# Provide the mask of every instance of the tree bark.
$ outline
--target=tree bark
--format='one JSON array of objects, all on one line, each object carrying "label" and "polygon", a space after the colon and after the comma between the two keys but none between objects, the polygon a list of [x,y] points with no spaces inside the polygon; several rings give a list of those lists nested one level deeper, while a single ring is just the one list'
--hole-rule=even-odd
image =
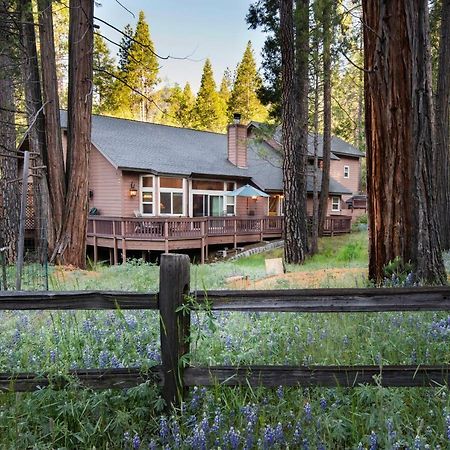
[{"label": "tree bark", "polygon": [[7,247],[6,258],[8,263],[14,263],[17,252],[17,243],[19,224],[19,209],[18,166],[18,161],[16,151],[16,144],[14,83],[16,62],[13,55],[14,41],[12,21],[8,20],[9,14],[9,2],[0,0],[0,33],[2,37],[0,44],[0,152],[6,156],[0,156],[0,169],[1,173],[0,182],[1,191],[0,242],[0,247]]},{"label": "tree bark", "polygon": [[[24,87],[28,126],[29,127],[28,138],[30,151],[34,153],[33,158],[36,167],[43,167],[43,157],[46,153],[45,144],[45,123],[42,105],[41,86],[39,71],[38,58],[31,0],[20,0],[21,24],[21,42],[23,50],[23,64],[21,65]],[[44,170],[41,168],[33,171],[33,209],[36,242],[35,246],[40,263],[47,259],[47,226],[48,222],[47,183]]]},{"label": "tree bark", "polygon": [[323,3],[323,95],[324,113],[323,122],[324,126],[323,137],[323,158],[321,187],[319,203],[319,233],[322,237],[328,207],[329,188],[330,172],[331,144],[331,43],[332,37],[331,33],[332,23],[332,10],[334,10],[334,0]]},{"label": "tree bark", "polygon": [[437,207],[439,222],[439,231],[442,248],[444,250],[450,250],[450,221],[449,217],[450,205],[450,177],[449,173],[450,157],[450,117],[449,113],[450,101],[450,0],[443,0],[441,8],[441,23],[437,80],[435,100],[435,163],[434,161],[435,171]]},{"label": "tree bark", "polygon": [[312,215],[311,238],[311,243],[310,254],[313,255],[318,253],[319,222],[319,206],[318,183],[318,150],[319,120],[319,87],[318,58],[318,54],[319,50],[318,46],[318,42],[316,42],[316,47],[314,50],[316,54],[316,62],[314,70],[314,99],[313,122],[313,146],[314,150],[313,171],[313,210]]},{"label": "tree bark", "polygon": [[69,50],[69,85],[68,108],[67,185],[67,195],[63,223],[63,228],[57,249],[60,262],[64,264],[71,264],[81,268],[85,267],[86,261],[86,232],[88,213],[88,165],[91,142],[91,125],[93,78],[93,0],[71,0],[70,5]]},{"label": "tree bark", "polygon": [[298,145],[297,99],[296,95],[295,70],[293,0],[280,0],[280,36],[282,60],[282,137],[284,157],[283,162],[283,173],[285,210],[284,221],[285,243],[284,248],[285,262],[290,263],[302,263],[305,258],[305,242],[302,233],[302,222],[301,218],[305,213],[301,208],[301,196],[299,182],[300,177],[299,170],[299,161],[301,157]]},{"label": "tree bark", "polygon": [[301,251],[302,255],[302,263],[308,250],[307,209],[307,164],[308,142],[308,127],[309,115],[308,105],[309,81],[309,0],[296,0],[295,23],[296,36],[295,41],[295,46],[297,98],[296,125],[296,152],[298,156],[296,160],[298,165],[297,171],[298,177],[298,196],[297,200],[298,204],[297,209],[298,231],[301,237],[301,241],[298,245],[302,246]]},{"label": "tree bark", "polygon": [[60,117],[57,72],[56,66],[55,49],[53,29],[52,0],[38,0],[40,49],[41,60],[42,87],[44,103],[45,127],[46,145],[42,160],[47,168],[47,176],[49,191],[49,201],[50,215],[48,239],[50,252],[52,252],[61,233],[66,194],[64,163]]},{"label": "tree bark", "polygon": [[369,277],[380,283],[384,276],[384,267],[397,257],[405,268],[408,263],[412,265],[417,279],[426,284],[444,284],[446,280],[439,241],[432,171],[433,145],[433,113],[431,91],[431,71],[428,29],[428,5],[426,0],[407,2],[400,0],[369,0],[363,2],[365,57],[365,82],[367,161],[370,243]]}]

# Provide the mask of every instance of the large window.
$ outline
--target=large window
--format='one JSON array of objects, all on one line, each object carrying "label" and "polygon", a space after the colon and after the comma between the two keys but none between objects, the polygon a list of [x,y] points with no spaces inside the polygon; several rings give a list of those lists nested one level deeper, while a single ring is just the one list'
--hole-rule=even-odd
[{"label": "large window", "polygon": [[159,213],[162,215],[184,215],[184,182],[183,178],[159,177]]},{"label": "large window", "polygon": [[192,180],[192,214],[194,217],[215,216],[231,216],[235,215],[235,197],[228,194],[235,189],[235,183],[211,180]]},{"label": "large window", "polygon": [[141,213],[148,215],[154,215],[154,176],[152,175],[141,176]]}]

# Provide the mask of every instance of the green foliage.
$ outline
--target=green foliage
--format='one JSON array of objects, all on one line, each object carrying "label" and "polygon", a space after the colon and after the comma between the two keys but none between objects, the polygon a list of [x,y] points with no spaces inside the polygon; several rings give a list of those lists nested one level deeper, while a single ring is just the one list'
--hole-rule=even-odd
[{"label": "green foliage", "polygon": [[384,267],[384,274],[387,280],[394,283],[394,285],[404,285],[406,281],[411,275],[413,271],[413,267],[411,263],[403,261],[398,255]]},{"label": "green foliage", "polygon": [[[121,117],[139,119],[145,121],[153,121],[155,117],[159,112],[152,101],[149,100],[153,95],[156,86],[159,81],[158,76],[158,63],[153,43],[150,37],[149,27],[143,11],[140,11],[138,21],[132,39],[123,38],[121,43],[122,47],[119,65],[120,67],[119,78],[114,84],[114,97],[115,101],[111,109],[114,114]],[[131,31],[128,25],[123,32],[129,36]]]},{"label": "green foliage", "polygon": [[93,80],[94,84],[93,113],[101,113],[110,109],[113,102],[114,88],[114,76],[116,72],[115,67],[115,60],[111,55],[108,47],[105,41],[100,34],[94,34],[94,53],[93,58],[94,76]]},{"label": "green foliage", "polygon": [[183,90],[177,85],[170,89],[170,93],[168,99],[168,105],[165,123],[182,127],[192,127],[192,111],[195,103],[195,99],[192,93],[189,82],[188,84],[187,82]]},{"label": "green foliage", "polygon": [[216,91],[216,85],[214,79],[212,67],[210,60],[207,59],[204,66],[203,71],[200,88],[198,93],[193,111],[193,117],[194,127],[200,130],[221,131],[223,126],[225,113],[222,106],[219,95]]},{"label": "green foliage", "polygon": [[253,53],[251,42],[249,40],[242,59],[237,68],[235,80],[228,105],[228,115],[231,120],[233,113],[237,112],[241,114],[241,119],[243,123],[247,123],[251,121],[265,121],[267,118],[267,111],[263,106],[257,96],[257,92],[261,86],[261,79],[258,73]]}]

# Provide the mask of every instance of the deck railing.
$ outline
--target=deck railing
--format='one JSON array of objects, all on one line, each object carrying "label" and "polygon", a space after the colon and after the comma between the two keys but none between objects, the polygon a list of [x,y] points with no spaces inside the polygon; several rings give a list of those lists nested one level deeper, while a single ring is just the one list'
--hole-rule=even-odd
[{"label": "deck railing", "polygon": [[[264,235],[277,234],[281,235],[283,230],[283,216],[249,217],[213,217],[191,218],[122,218],[95,216],[90,216],[88,224],[88,236],[111,237],[130,238],[148,240],[181,239],[200,238],[209,236],[232,235],[260,234]],[[325,221],[324,234],[348,233],[351,229],[351,216],[328,216]]]}]

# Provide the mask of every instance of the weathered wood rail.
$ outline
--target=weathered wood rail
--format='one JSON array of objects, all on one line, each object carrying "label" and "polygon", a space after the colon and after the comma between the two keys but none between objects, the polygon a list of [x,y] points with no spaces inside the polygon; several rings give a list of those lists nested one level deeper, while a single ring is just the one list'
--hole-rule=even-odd
[{"label": "weathered wood rail", "polygon": [[190,308],[180,308],[189,293],[197,299],[193,307],[201,308],[206,302],[208,309],[215,311],[245,311],[323,313],[410,311],[450,311],[450,287],[418,288],[286,290],[264,291],[226,291],[190,292],[189,285],[190,262],[187,255],[164,254],[161,259],[160,288],[159,293],[106,292],[96,291],[62,292],[0,292],[0,310],[91,310],[95,309],[148,310],[160,310],[161,364],[144,372],[137,368],[76,370],[68,373],[67,377],[26,373],[0,373],[0,391],[31,391],[50,384],[55,388],[64,388],[71,377],[76,377],[82,385],[95,389],[118,388],[128,388],[152,379],[162,385],[164,397],[168,405],[177,404],[182,400],[188,387],[193,385],[260,386],[273,387],[281,385],[292,386],[332,386],[353,387],[362,383],[404,387],[430,387],[450,384],[450,365],[326,366],[270,366],[264,365],[236,366],[185,367],[181,363],[184,355],[189,353]]}]

